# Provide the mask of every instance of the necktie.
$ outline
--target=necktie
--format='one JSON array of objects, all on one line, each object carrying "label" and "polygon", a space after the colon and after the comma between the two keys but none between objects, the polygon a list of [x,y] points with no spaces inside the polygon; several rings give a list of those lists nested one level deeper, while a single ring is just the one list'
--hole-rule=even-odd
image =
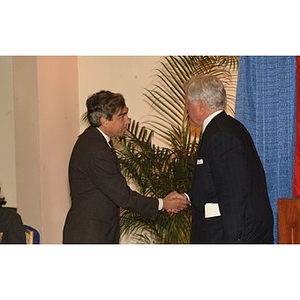
[{"label": "necktie", "polygon": [[115,148],[114,148],[112,140],[110,138],[109,143],[109,144],[112,150],[115,152]]},{"label": "necktie", "polygon": [[201,131],[199,138],[198,144],[196,152],[196,157],[198,154],[198,153],[200,150],[202,139],[203,131]]}]

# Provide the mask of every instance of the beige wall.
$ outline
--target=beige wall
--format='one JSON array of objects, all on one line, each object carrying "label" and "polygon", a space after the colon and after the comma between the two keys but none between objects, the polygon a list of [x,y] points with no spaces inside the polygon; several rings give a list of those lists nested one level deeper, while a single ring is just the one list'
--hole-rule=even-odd
[{"label": "beige wall", "polygon": [[68,165],[69,158],[74,141],[77,137],[79,128],[78,119],[78,66],[76,57],[38,57],[38,85],[39,89],[40,143],[41,192],[41,207],[43,226],[43,235],[47,243],[61,242],[62,230],[66,213],[69,207]]},{"label": "beige wall", "polygon": [[[154,56],[88,56],[83,57],[78,57],[79,75],[79,109],[80,117],[86,111],[85,102],[88,96],[89,95],[100,90],[105,89],[120,93],[124,95],[128,108],[129,106],[129,117],[130,117],[138,121],[143,117],[149,113],[149,107],[145,102],[142,94],[145,88],[149,88],[152,84],[155,76],[155,70],[159,67],[159,63],[162,57]],[[81,131],[85,128],[84,124],[81,124]]]},{"label": "beige wall", "polygon": [[9,205],[13,207],[17,206],[16,191],[16,180],[15,151],[15,136],[14,131],[15,127],[14,120],[14,110],[13,87],[13,61],[12,57],[0,57],[0,136],[1,140],[0,157],[0,186],[2,189],[2,194],[7,200]]},{"label": "beige wall", "polygon": [[42,233],[41,198],[41,175],[40,162],[39,111],[38,89],[37,80],[37,59],[34,57],[17,57],[13,59],[13,69],[14,89],[13,93],[15,110],[15,153],[16,175],[17,208],[22,217],[24,223],[36,228]]},{"label": "beige wall", "polygon": [[69,191],[67,177],[67,166],[71,148],[79,130],[78,117],[78,80],[77,57],[14,57],[14,91],[15,105],[16,171],[17,208],[25,224],[35,227],[41,234],[41,242],[46,243],[60,243],[63,223],[68,206]]},{"label": "beige wall", "polygon": [[6,150],[1,148],[1,156],[0,183],[2,187],[2,194],[6,197],[9,206],[16,206],[22,217],[23,222],[38,229],[41,234],[41,243],[62,243],[62,230],[65,216],[70,205],[69,188],[67,178],[67,167],[70,153],[78,135],[86,126],[79,121],[85,110],[85,101],[88,95],[101,89],[109,89],[123,94],[130,110],[130,117],[138,121],[149,112],[149,107],[143,100],[142,94],[145,87],[150,87],[159,61],[161,57],[136,56],[117,57],[38,57],[0,57],[0,92],[1,98],[0,111],[10,118],[1,118],[0,127],[6,129],[1,131],[1,138],[7,146]]}]

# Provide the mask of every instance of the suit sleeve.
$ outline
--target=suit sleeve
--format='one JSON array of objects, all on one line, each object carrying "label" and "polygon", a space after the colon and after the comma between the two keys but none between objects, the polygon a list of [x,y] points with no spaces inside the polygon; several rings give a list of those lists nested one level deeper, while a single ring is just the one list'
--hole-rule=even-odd
[{"label": "suit sleeve", "polygon": [[158,215],[158,199],[143,196],[131,189],[128,185],[125,178],[121,173],[118,160],[115,154],[108,147],[108,151],[99,151],[91,161],[90,171],[90,175],[99,191],[118,206],[131,211],[153,219]]},{"label": "suit sleeve", "polygon": [[247,171],[245,152],[242,145],[239,140],[232,135],[224,132],[221,132],[214,135],[210,141],[209,150],[209,160],[211,164],[212,173],[214,184],[217,190],[217,201],[219,204],[222,220],[226,243],[232,243],[240,242],[243,234],[244,220],[244,214],[246,205],[247,193],[248,188]]}]

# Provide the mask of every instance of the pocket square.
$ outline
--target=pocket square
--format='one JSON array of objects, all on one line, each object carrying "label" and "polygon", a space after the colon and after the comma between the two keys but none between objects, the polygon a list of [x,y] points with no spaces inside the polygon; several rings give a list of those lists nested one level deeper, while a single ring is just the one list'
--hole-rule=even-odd
[{"label": "pocket square", "polygon": [[204,205],[205,211],[205,218],[208,218],[221,216],[220,210],[219,208],[219,204],[217,203],[207,203]]},{"label": "pocket square", "polygon": [[199,165],[203,164],[203,159],[197,159],[197,165]]}]

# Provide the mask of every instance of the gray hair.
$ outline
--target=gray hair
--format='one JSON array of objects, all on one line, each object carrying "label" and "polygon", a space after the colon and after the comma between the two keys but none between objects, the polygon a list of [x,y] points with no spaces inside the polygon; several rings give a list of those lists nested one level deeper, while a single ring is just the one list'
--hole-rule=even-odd
[{"label": "gray hair", "polygon": [[198,75],[193,77],[184,84],[184,89],[187,94],[188,99],[192,102],[196,102],[201,99],[205,100],[208,106],[212,109],[225,109],[227,102],[226,92],[224,87],[222,83],[216,76],[210,75]]}]

